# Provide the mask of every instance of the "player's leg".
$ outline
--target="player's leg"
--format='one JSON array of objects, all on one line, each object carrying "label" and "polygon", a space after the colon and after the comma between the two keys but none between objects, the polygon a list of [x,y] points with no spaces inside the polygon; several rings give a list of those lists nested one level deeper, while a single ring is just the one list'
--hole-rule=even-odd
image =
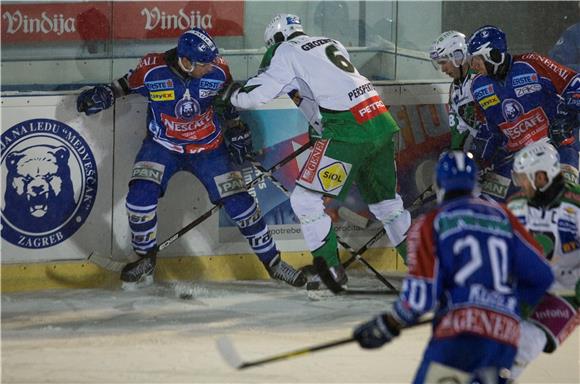
[{"label": "player's leg", "polygon": [[[528,320],[521,323],[520,341],[517,355],[514,363],[513,376],[514,379],[518,377],[529,363],[539,356],[540,352],[552,353],[572,334],[580,322],[580,315],[575,295],[559,296],[552,294],[546,294],[534,309]],[[550,314],[559,313],[558,321],[554,321]]]},{"label": "player's leg", "polygon": [[155,266],[155,258],[144,256],[157,246],[157,208],[159,199],[163,194],[170,178],[176,171],[179,154],[174,154],[147,138],[143,144],[136,158],[129,183],[129,191],[126,198],[126,207],[131,235],[131,243],[134,250],[140,259],[127,265],[121,273],[121,280],[127,283],[144,281],[152,282],[152,277]]},{"label": "player's leg", "polygon": [[232,169],[228,154],[223,145],[214,151],[199,154],[191,161],[189,170],[202,182],[208,192],[210,199],[214,204],[221,201],[227,214],[235,223],[242,234],[247,240],[250,246],[273,278],[284,281],[294,286],[301,286],[306,283],[306,279],[302,273],[281,260],[280,253],[262,216],[257,201],[246,191],[243,178],[240,172]]},{"label": "player's leg", "polygon": [[334,290],[340,290],[347,283],[347,276],[339,260],[336,236],[330,217],[324,210],[323,196],[330,196],[340,200],[345,197],[352,182],[352,174],[356,173],[363,156],[361,151],[353,148],[362,148],[362,144],[355,144],[326,139],[316,140],[309,157],[302,169],[295,188],[290,199],[293,210],[301,223],[302,230],[306,243],[314,258],[314,264],[323,282],[330,288]]},{"label": "player's leg", "polygon": [[397,181],[394,144],[391,134],[381,144],[369,151],[370,156],[365,159],[364,163],[356,177],[357,184],[365,201],[369,205],[369,209],[377,219],[381,221],[392,245],[397,249],[405,261],[406,255],[406,235],[411,223],[411,214],[404,208],[402,199],[396,192]]},{"label": "player's leg", "polygon": [[510,368],[513,363],[517,347],[497,342],[493,340],[471,335],[459,335],[454,337],[439,340],[431,339],[426,349],[421,363],[412,383],[417,384],[440,382],[444,378],[454,378],[456,383],[506,383],[510,376]]},{"label": "player's leg", "polygon": [[542,330],[532,323],[528,321],[522,321],[520,324],[520,336],[517,354],[516,355],[512,369],[511,379],[516,380],[527,366],[541,354],[547,342],[546,334]]}]

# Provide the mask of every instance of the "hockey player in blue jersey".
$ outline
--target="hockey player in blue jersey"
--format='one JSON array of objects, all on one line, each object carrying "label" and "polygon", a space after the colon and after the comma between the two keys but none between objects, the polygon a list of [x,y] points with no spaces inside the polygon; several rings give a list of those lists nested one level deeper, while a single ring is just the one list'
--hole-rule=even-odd
[{"label": "hockey player in blue jersey", "polygon": [[489,195],[499,201],[503,201],[517,190],[511,181],[511,170],[514,154],[527,145],[547,137],[558,148],[563,172],[568,180],[574,182],[578,180],[579,147],[577,138],[578,126],[577,114],[580,109],[580,75],[573,70],[563,66],[549,58],[533,52],[515,56],[509,55],[505,32],[496,27],[492,26],[484,26],[475,31],[468,41],[468,52],[471,57],[470,66],[480,74],[472,82],[472,93],[476,102],[483,112],[486,122],[479,131],[474,141],[477,159],[491,164],[494,168],[493,172],[488,174],[482,188]]},{"label": "hockey player in blue jersey", "polygon": [[295,286],[303,286],[306,281],[304,275],[280,259],[280,253],[262,217],[256,201],[246,190],[241,174],[232,167],[230,157],[238,163],[243,163],[246,152],[251,151],[251,138],[249,129],[243,124],[235,109],[224,110],[226,142],[215,104],[217,93],[232,81],[227,63],[219,54],[216,44],[204,29],[194,28],[182,34],[178,40],[177,47],[164,53],[151,53],[142,58],[135,69],[111,84],[98,86],[82,92],[77,100],[77,111],[91,115],[110,107],[118,97],[136,93],[148,98],[147,135],[135,160],[126,201],[129,224],[132,234],[132,246],[140,259],[127,265],[121,273],[121,280],[126,283],[151,282],[156,259],[153,251],[157,243],[157,202],[164,194],[170,178],[177,172],[183,170],[194,174],[205,187],[213,204],[221,202],[229,217],[233,220],[271,276]]},{"label": "hockey player in blue jersey", "polygon": [[519,304],[535,305],[554,280],[550,267],[543,258],[538,245],[515,217],[503,205],[474,197],[477,173],[476,164],[469,153],[454,151],[443,154],[436,169],[436,183],[439,206],[416,221],[411,228],[408,237],[408,275],[405,279],[400,297],[388,311],[354,329],[354,337],[363,348],[378,348],[395,338],[403,328],[413,325],[425,313],[434,311],[433,332],[413,383],[434,383],[445,377],[451,382],[472,383],[491,375],[494,382],[505,382],[515,357],[520,331]]}]

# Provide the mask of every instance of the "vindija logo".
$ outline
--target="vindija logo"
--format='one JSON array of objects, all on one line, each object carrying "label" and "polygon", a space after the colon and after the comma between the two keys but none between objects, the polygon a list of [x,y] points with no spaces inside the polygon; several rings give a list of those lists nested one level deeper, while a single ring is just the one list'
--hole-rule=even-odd
[{"label": "vindija logo", "polygon": [[37,33],[41,33],[45,34],[54,33],[60,36],[66,33],[72,33],[76,32],[76,21],[74,17],[65,18],[63,14],[58,14],[48,15],[47,12],[43,12],[39,17],[30,17],[25,14],[23,14],[18,10],[14,12],[3,12],[2,17],[6,26],[6,34],[16,34],[17,32],[33,34]]},{"label": "vindija logo", "polygon": [[200,11],[194,10],[187,13],[181,8],[179,10],[176,14],[169,13],[162,11],[157,7],[151,9],[147,8],[142,8],[141,15],[146,17],[145,30],[152,30],[158,29],[165,30],[169,30],[173,29],[186,30],[197,27],[200,27],[204,29],[210,29],[213,27],[212,22],[212,15],[208,14],[201,14]]},{"label": "vindija logo", "polygon": [[1,134],[2,202],[1,221],[2,227],[1,234],[2,238],[17,246],[35,249],[50,247],[62,242],[74,234],[83,224],[89,215],[96,199],[98,180],[96,162],[89,146],[79,133],[64,123],[49,119],[36,119],[20,122]]}]

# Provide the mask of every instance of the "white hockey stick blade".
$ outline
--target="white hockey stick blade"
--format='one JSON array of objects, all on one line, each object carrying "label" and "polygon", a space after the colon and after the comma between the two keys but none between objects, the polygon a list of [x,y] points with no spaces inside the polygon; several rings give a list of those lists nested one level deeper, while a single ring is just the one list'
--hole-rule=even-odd
[{"label": "white hockey stick blade", "polygon": [[230,366],[235,369],[239,369],[243,364],[243,362],[230,339],[226,336],[223,336],[216,340],[217,348],[220,354],[225,361]]},{"label": "white hockey stick blade", "polygon": [[87,260],[110,272],[121,272],[124,266],[128,263],[114,260],[112,258],[103,256],[97,252],[93,252],[88,256]]},{"label": "white hockey stick blade", "polygon": [[356,226],[363,229],[367,227],[369,223],[369,219],[363,216],[358,214],[346,207],[342,206],[338,208],[338,213],[339,217],[347,222]]}]

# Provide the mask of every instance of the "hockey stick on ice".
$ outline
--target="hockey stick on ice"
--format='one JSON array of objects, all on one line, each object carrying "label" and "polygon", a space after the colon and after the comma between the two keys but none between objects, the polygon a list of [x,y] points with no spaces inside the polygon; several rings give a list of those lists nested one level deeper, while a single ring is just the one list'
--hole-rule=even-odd
[{"label": "hockey stick on ice", "polygon": [[[223,205],[220,201],[216,205],[171,236],[158,245],[147,253],[146,257],[156,257],[157,253],[166,248],[192,229],[206,220],[219,210]],[[274,172],[282,167],[307,150],[312,146],[312,142],[310,141],[303,145],[295,151],[284,158],[263,172],[258,176],[250,181],[245,185],[245,189],[249,189],[265,177],[269,176]],[[127,263],[118,262],[111,259],[100,256],[94,252],[90,254],[88,260],[112,272],[120,272]]]},{"label": "hockey stick on ice", "polygon": [[[354,249],[337,235],[336,238],[338,243],[352,255],[351,259],[354,261],[358,261],[365,265],[367,269],[371,271],[380,281],[390,289],[397,292],[397,289],[379,272],[369,263],[364,258],[363,260],[362,255],[380,236],[375,239],[376,235],[362,247],[358,251]],[[276,179],[273,175],[269,175],[269,180],[289,197],[290,193],[287,188]],[[248,157],[254,167],[262,173],[267,172],[261,164],[252,157]],[[347,268],[352,262],[343,267]],[[357,213],[352,212],[353,216]]]},{"label": "hockey stick on ice", "polygon": [[[243,361],[229,337],[223,336],[216,341],[218,351],[227,364],[233,368],[239,370],[262,365],[282,360],[285,360],[323,350],[328,349],[347,344],[356,341],[353,336],[346,338],[340,339],[283,353],[274,355],[269,357],[252,361]],[[403,329],[408,329],[431,323],[433,319],[425,319]]]}]

